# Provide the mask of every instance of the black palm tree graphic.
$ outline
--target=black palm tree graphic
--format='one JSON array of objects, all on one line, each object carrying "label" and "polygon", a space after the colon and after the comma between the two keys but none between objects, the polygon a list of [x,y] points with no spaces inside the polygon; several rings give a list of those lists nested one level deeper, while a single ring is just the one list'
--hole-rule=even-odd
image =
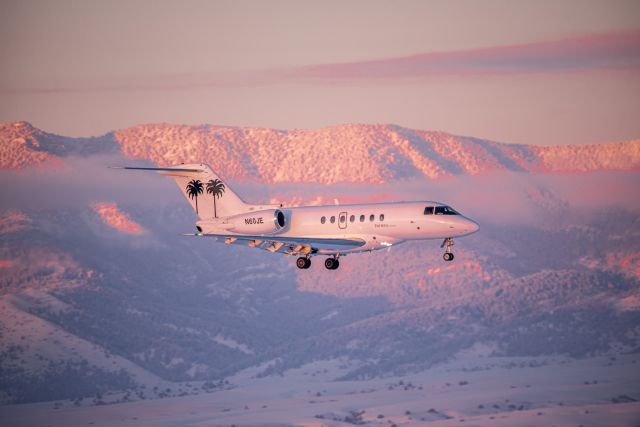
[{"label": "black palm tree graphic", "polygon": [[196,204],[196,211],[198,215],[198,195],[203,193],[204,188],[203,183],[199,180],[194,179],[188,182],[186,189],[187,194],[191,199],[195,198]]},{"label": "black palm tree graphic", "polygon": [[206,189],[207,193],[213,195],[214,203],[214,216],[217,218],[216,198],[221,197],[225,190],[225,185],[218,179],[214,179],[208,181],[206,185]]}]

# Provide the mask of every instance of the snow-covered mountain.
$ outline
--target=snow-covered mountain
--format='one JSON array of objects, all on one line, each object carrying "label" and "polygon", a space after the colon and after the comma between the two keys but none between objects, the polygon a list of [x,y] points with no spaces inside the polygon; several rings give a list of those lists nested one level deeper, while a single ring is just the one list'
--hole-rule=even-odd
[{"label": "snow-covered mountain", "polygon": [[400,178],[437,178],[465,174],[475,175],[491,171],[509,171],[542,173],[559,172],[584,172],[600,170],[640,170],[640,140],[626,142],[589,145],[536,146],[507,144],[431,131],[414,130],[392,125],[345,125],[313,130],[285,130],[212,126],[156,125],[141,125],[93,138],[67,138],[43,132],[24,121],[0,125],[0,168],[17,168],[54,162],[63,156],[121,152],[128,157],[148,160],[161,165],[179,164],[183,162],[204,161],[228,179],[261,181],[267,183],[381,183]]},{"label": "snow-covered mountain", "polygon": [[[111,399],[139,399],[208,392],[226,386],[224,378],[251,366],[258,376],[281,373],[314,360],[350,360],[340,378],[363,378],[421,369],[448,359],[463,350],[479,345],[492,349],[493,354],[512,356],[551,354],[578,356],[627,353],[640,348],[637,326],[640,319],[640,211],[637,184],[640,141],[599,145],[538,147],[503,144],[435,132],[409,130],[393,126],[343,126],[311,131],[285,131],[204,126],[143,125],[95,138],[69,138],[51,135],[20,121],[0,127],[0,158],[3,198],[0,221],[0,401],[17,402],[87,397],[99,404],[107,392],[130,390]],[[418,189],[441,187],[483,225],[480,233],[456,242],[456,262],[444,264],[438,242],[408,243],[383,251],[346,257],[339,270],[330,272],[316,262],[310,270],[298,271],[290,258],[242,247],[229,247],[180,235],[193,229],[193,213],[183,202],[173,204],[173,185],[160,179],[135,192],[141,198],[119,197],[120,187],[109,196],[64,185],[85,179],[95,188],[105,176],[85,177],[106,155],[130,162],[140,159],[160,164],[205,160],[243,189],[255,187],[256,180],[271,183],[267,197],[298,203],[332,202],[337,190],[343,202],[385,199],[385,191],[396,197],[411,195],[411,188],[396,192],[418,179]],[[23,203],[15,194],[37,192],[47,203]],[[160,187],[170,203],[159,200],[151,185]],[[571,180],[560,180],[560,171],[570,171]],[[85,160],[92,166],[73,173]],[[31,166],[40,173],[22,173]]]}]

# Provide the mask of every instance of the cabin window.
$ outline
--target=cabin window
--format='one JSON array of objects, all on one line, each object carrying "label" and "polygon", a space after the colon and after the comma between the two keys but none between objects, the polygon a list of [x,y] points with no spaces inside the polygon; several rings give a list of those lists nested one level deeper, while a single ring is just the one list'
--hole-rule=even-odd
[{"label": "cabin window", "polygon": [[320,224],[325,224],[326,220],[326,217],[324,216],[322,216],[320,222],[322,223]]},{"label": "cabin window", "polygon": [[360,215],[360,222],[364,222],[365,220],[365,215]]},{"label": "cabin window", "polygon": [[384,214],[380,214],[379,219],[381,222],[384,221]]},{"label": "cabin window", "polygon": [[432,206],[428,206],[430,207],[425,207],[424,211],[424,215],[433,215],[434,211],[434,207]]},{"label": "cabin window", "polygon": [[375,218],[375,215],[371,214],[369,218],[371,223],[372,222],[373,222]]},{"label": "cabin window", "polygon": [[330,221],[332,224],[335,223],[335,216],[331,216],[330,219]]},{"label": "cabin window", "polygon": [[355,217],[356,216],[352,215],[350,217],[350,221],[352,224],[355,220]]},{"label": "cabin window", "polygon": [[446,206],[438,206],[436,207],[435,208],[435,214],[438,215],[459,215],[457,211],[456,212],[453,208]]},{"label": "cabin window", "polygon": [[341,224],[346,222],[346,215],[340,215],[339,220]]}]

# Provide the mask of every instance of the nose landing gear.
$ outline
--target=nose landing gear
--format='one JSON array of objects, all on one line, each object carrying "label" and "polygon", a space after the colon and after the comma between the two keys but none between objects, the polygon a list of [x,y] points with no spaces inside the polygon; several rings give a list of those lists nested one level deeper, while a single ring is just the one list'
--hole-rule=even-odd
[{"label": "nose landing gear", "polygon": [[443,259],[446,261],[451,261],[454,259],[454,255],[452,252],[452,247],[454,243],[452,238],[445,238],[442,244],[441,243],[441,248],[446,246],[446,249],[444,254],[443,255]]}]

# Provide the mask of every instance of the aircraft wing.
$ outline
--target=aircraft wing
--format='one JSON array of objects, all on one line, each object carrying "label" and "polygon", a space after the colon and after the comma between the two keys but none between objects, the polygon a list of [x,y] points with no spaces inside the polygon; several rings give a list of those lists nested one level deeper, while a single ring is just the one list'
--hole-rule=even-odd
[{"label": "aircraft wing", "polygon": [[354,249],[365,245],[366,241],[356,238],[347,239],[329,238],[307,237],[273,236],[269,235],[246,235],[224,234],[198,233],[196,234],[187,234],[190,236],[207,237],[211,237],[228,244],[239,244],[258,248],[272,252],[279,252],[292,255],[305,255],[311,253],[335,253]]}]

